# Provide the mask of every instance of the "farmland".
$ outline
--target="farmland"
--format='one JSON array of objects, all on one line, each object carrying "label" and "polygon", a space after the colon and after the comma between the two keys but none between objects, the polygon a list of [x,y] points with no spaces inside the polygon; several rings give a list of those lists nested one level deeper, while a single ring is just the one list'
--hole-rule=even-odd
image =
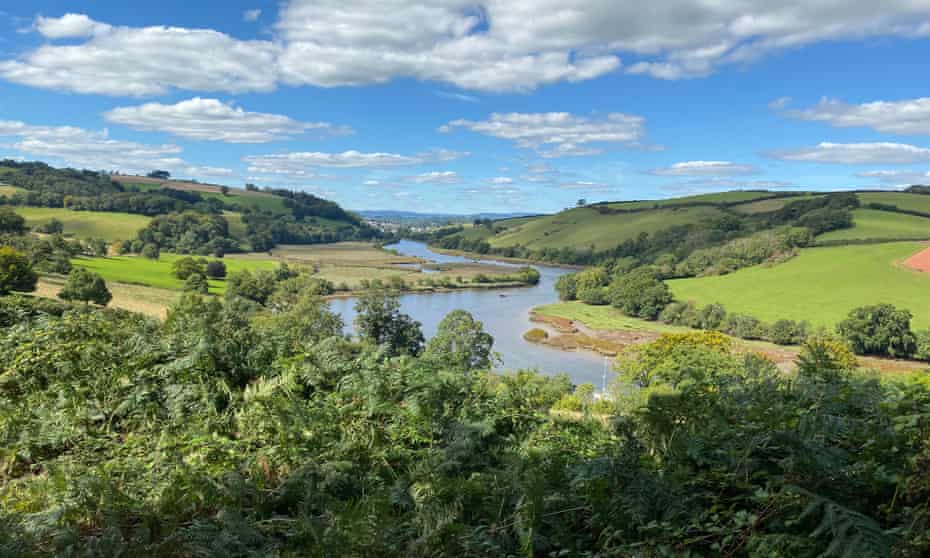
[{"label": "farmland", "polygon": [[899,263],[925,247],[914,241],[881,244],[831,247],[807,249],[794,259],[772,267],[758,266],[741,270],[729,275],[673,280],[667,282],[678,300],[694,301],[700,305],[721,303],[728,311],[751,315],[768,322],[783,319],[807,320],[814,325],[832,328],[853,308],[869,304],[888,303],[911,310],[915,329],[930,327],[930,276],[902,267]]},{"label": "farmland", "polygon": [[832,231],[819,236],[817,241],[862,240],[891,239],[930,239],[930,218],[898,213],[868,209],[859,209],[852,212],[855,224],[853,228]]},{"label": "farmland", "polygon": [[591,208],[577,208],[554,215],[540,217],[518,225],[488,239],[492,247],[523,246],[533,249],[571,247],[579,249],[594,246],[595,250],[608,249],[627,239],[635,238],[642,233],[651,233],[674,226],[699,222],[705,219],[721,216],[721,211],[711,206],[680,209],[665,209],[624,214],[601,213]]},{"label": "farmland", "polygon": [[133,214],[111,212],[75,211],[60,208],[16,207],[15,211],[24,217],[29,227],[36,227],[55,219],[63,222],[65,234],[80,238],[99,238],[109,241],[134,238],[139,230],[145,227],[151,219],[145,216]]}]

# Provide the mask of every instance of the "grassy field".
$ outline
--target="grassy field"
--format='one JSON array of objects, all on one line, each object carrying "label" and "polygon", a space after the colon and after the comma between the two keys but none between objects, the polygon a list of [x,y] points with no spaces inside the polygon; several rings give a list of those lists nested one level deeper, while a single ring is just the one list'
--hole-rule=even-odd
[{"label": "grassy field", "polygon": [[122,184],[144,190],[151,190],[161,188],[167,188],[185,191],[195,191],[201,193],[204,197],[220,199],[240,209],[247,207],[262,209],[280,213],[287,212],[283,198],[268,193],[245,190],[241,188],[229,188],[228,195],[222,195],[222,186],[195,182],[170,180],[166,181],[144,177],[130,176],[117,176],[113,178]]},{"label": "grassy field", "polygon": [[921,217],[898,213],[866,209],[858,209],[853,212],[855,226],[852,228],[833,231],[818,236],[817,241],[823,241],[873,239],[930,239],[930,218]]},{"label": "grassy field", "polygon": [[[166,316],[167,309],[179,298],[180,292],[138,285],[131,285],[113,282],[108,284],[108,288],[113,296],[109,306],[143,314],[162,319]],[[34,294],[47,298],[56,298],[58,293],[64,287],[65,277],[47,276],[41,278]]]},{"label": "grassy field", "polygon": [[733,206],[732,209],[738,212],[746,214],[754,214],[765,213],[775,211],[780,209],[789,203],[800,200],[813,198],[819,196],[816,194],[800,194],[802,195],[771,199],[767,199]]},{"label": "grassy field", "polygon": [[617,309],[610,306],[594,306],[575,301],[577,302],[565,302],[535,307],[533,311],[547,316],[551,316],[580,321],[592,329],[619,331],[637,331],[667,333],[677,333],[691,331],[690,328],[666,325],[659,322],[653,322],[627,316]]},{"label": "grassy field", "polygon": [[668,199],[621,202],[611,203],[607,205],[612,208],[625,209],[638,209],[660,207],[668,205],[693,203],[730,204],[744,202],[751,202],[758,199],[772,197],[772,192],[756,191],[729,191],[694,195]]},{"label": "grassy field", "polygon": [[26,190],[14,186],[10,186],[5,184],[0,184],[0,195],[7,196],[11,196],[17,193],[24,192]]},{"label": "grassy field", "polygon": [[26,219],[28,226],[33,227],[46,223],[53,219],[57,219],[63,223],[65,233],[80,238],[90,237],[103,239],[109,241],[134,238],[139,230],[145,227],[152,218],[133,214],[110,212],[76,211],[59,208],[16,207],[15,211]]},{"label": "grassy field", "polygon": [[[183,281],[174,277],[172,264],[182,256],[163,253],[159,260],[151,260],[137,256],[123,256],[100,258],[79,257],[72,260],[72,264],[92,270],[101,275],[106,281],[134,285],[138,285],[176,291],[183,287]],[[226,256],[223,260],[229,273],[245,270],[255,270],[260,269],[273,270],[279,265],[277,261],[268,260],[239,258],[235,256]],[[209,280],[211,293],[222,294],[226,288],[226,282],[222,280]]]},{"label": "grassy field", "polygon": [[749,314],[765,321],[774,321],[781,318],[810,321],[814,325],[832,328],[855,307],[879,303],[890,303],[909,310],[914,314],[914,328],[930,328],[930,275],[916,272],[898,264],[927,245],[913,241],[882,244],[807,249],[794,259],[772,267],[758,266],[738,271],[730,275],[676,280],[668,282],[676,298],[685,301],[692,300],[701,305],[721,302],[728,311]]},{"label": "grassy field", "polygon": [[596,250],[610,249],[627,239],[635,238],[642,232],[651,233],[677,225],[700,222],[704,219],[721,216],[721,211],[710,206],[684,209],[672,209],[626,214],[603,214],[591,208],[577,208],[555,215],[541,217],[510,229],[488,240],[493,247],[503,247],[520,245],[534,249],[570,247],[580,249],[593,245]]},{"label": "grassy field", "polygon": [[863,205],[870,203],[879,203],[888,205],[892,205],[901,209],[916,211],[930,214],[930,195],[916,194],[901,192],[867,192],[858,194],[860,201]]}]

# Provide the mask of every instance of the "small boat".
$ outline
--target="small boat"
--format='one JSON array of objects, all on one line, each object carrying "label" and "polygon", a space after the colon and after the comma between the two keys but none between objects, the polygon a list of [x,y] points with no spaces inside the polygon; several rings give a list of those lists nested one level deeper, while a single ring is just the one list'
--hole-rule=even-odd
[{"label": "small boat", "polygon": [[506,294],[499,294],[499,297],[504,298],[508,297],[507,296]]}]

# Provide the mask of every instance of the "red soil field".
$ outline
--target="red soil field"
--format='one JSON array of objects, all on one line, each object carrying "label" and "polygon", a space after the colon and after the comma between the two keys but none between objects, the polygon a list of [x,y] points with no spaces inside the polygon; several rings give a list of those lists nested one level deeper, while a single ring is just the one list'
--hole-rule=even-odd
[{"label": "red soil field", "polygon": [[930,248],[927,248],[905,260],[904,265],[918,271],[926,273],[930,273]]}]

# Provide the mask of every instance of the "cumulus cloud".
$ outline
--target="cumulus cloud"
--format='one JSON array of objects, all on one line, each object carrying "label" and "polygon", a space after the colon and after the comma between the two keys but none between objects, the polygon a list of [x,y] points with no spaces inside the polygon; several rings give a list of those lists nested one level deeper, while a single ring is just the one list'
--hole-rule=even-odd
[{"label": "cumulus cloud", "polygon": [[143,28],[113,27],[89,20],[82,26],[74,23],[74,16],[67,25],[60,22],[74,14],[70,14],[45,27],[48,38],[73,37],[78,31],[90,37],[80,44],[46,44],[14,60],[0,61],[0,77],[9,81],[36,87],[93,94],[129,96],[147,96],[167,93],[173,88],[187,90],[240,92],[273,90],[278,79],[277,62],[281,46],[269,41],[242,41],[214,30],[156,26]]},{"label": "cumulus cloud", "polygon": [[885,184],[896,185],[927,184],[930,180],[930,171],[902,170],[873,170],[855,173],[857,177],[866,178],[874,178]]},{"label": "cumulus cloud", "polygon": [[930,161],[930,149],[919,147],[913,145],[887,142],[865,143],[832,143],[824,142],[812,147],[774,151],[768,154],[774,158],[787,161],[798,161],[820,163],[847,164],[909,164]]},{"label": "cumulus cloud", "polygon": [[879,132],[906,135],[930,135],[930,97],[896,101],[877,101],[860,104],[849,104],[837,99],[822,98],[815,106],[802,110],[789,110],[783,112],[787,116],[802,120],[824,122],[837,128],[863,127],[872,129]]},{"label": "cumulus cloud", "polygon": [[132,173],[140,173],[158,169],[168,170],[176,174],[196,176],[232,176],[232,169],[193,165],[181,158],[182,148],[172,144],[154,145],[112,139],[106,130],[94,131],[68,126],[35,126],[17,121],[0,121],[0,137],[14,137],[15,142],[4,146],[37,158],[61,160],[69,166],[80,168],[115,170]]},{"label": "cumulus cloud", "polygon": [[616,143],[628,146],[636,146],[645,133],[645,118],[622,113],[610,113],[601,117],[586,117],[564,112],[543,113],[494,113],[488,119],[481,121],[459,119],[440,127],[439,131],[446,133],[461,128],[485,135],[512,141],[517,147],[536,150],[539,155],[545,158],[568,156],[595,155],[603,151],[599,144]]},{"label": "cumulus cloud", "polygon": [[496,185],[508,185],[513,183],[513,179],[509,177],[500,176],[498,177],[494,177],[489,180],[490,183]]},{"label": "cumulus cloud", "polygon": [[[476,91],[527,91],[546,84],[590,80],[622,69],[621,57],[633,60],[625,71],[667,80],[709,75],[725,64],[747,63],[767,54],[820,42],[875,37],[914,37],[930,35],[930,4],[922,0],[772,2],[768,0],[654,0],[646,10],[640,3],[611,0],[434,0],[411,2],[404,0],[290,0],[282,5],[271,41],[241,41],[215,31],[160,27],[132,28],[107,26],[79,13],[45,19],[35,27],[49,39],[89,38],[79,45],[44,46],[0,65],[0,73],[5,79],[36,86],[115,95],[154,95],[170,88],[204,91],[265,91],[277,83],[326,87],[367,85],[402,78],[437,81]],[[246,21],[259,16],[253,9],[244,13]]]},{"label": "cumulus cloud", "polygon": [[455,171],[433,171],[411,176],[403,177],[403,181],[417,184],[457,184],[461,182],[461,179]]},{"label": "cumulus cloud", "polygon": [[172,105],[149,103],[137,106],[116,108],[105,113],[104,117],[107,121],[128,126],[136,130],[164,132],[191,139],[237,143],[264,143],[289,139],[295,135],[311,132],[328,135],[343,135],[352,132],[349,128],[336,126],[323,122],[300,122],[282,115],[246,111],[239,107],[218,100],[195,97]]},{"label": "cumulus cloud", "polygon": [[467,153],[444,150],[438,150],[411,155],[382,152],[360,152],[353,149],[339,153],[315,152],[300,152],[247,156],[242,159],[249,165],[249,172],[272,175],[276,174],[301,177],[316,176],[313,169],[324,168],[347,169],[366,168],[387,168],[418,165],[426,163],[450,161],[467,155]]},{"label": "cumulus cloud", "polygon": [[753,165],[735,163],[727,161],[700,161],[693,161],[679,162],[668,167],[652,169],[648,173],[659,176],[712,176],[716,177],[729,176],[737,176],[758,174],[758,168]]},{"label": "cumulus cloud", "polygon": [[51,39],[82,38],[105,32],[110,29],[110,26],[93,20],[84,14],[68,13],[59,18],[39,16],[35,22],[35,29],[45,37]]},{"label": "cumulus cloud", "polygon": [[262,13],[262,9],[250,9],[243,12],[243,20],[247,22],[256,22],[260,17]]}]

